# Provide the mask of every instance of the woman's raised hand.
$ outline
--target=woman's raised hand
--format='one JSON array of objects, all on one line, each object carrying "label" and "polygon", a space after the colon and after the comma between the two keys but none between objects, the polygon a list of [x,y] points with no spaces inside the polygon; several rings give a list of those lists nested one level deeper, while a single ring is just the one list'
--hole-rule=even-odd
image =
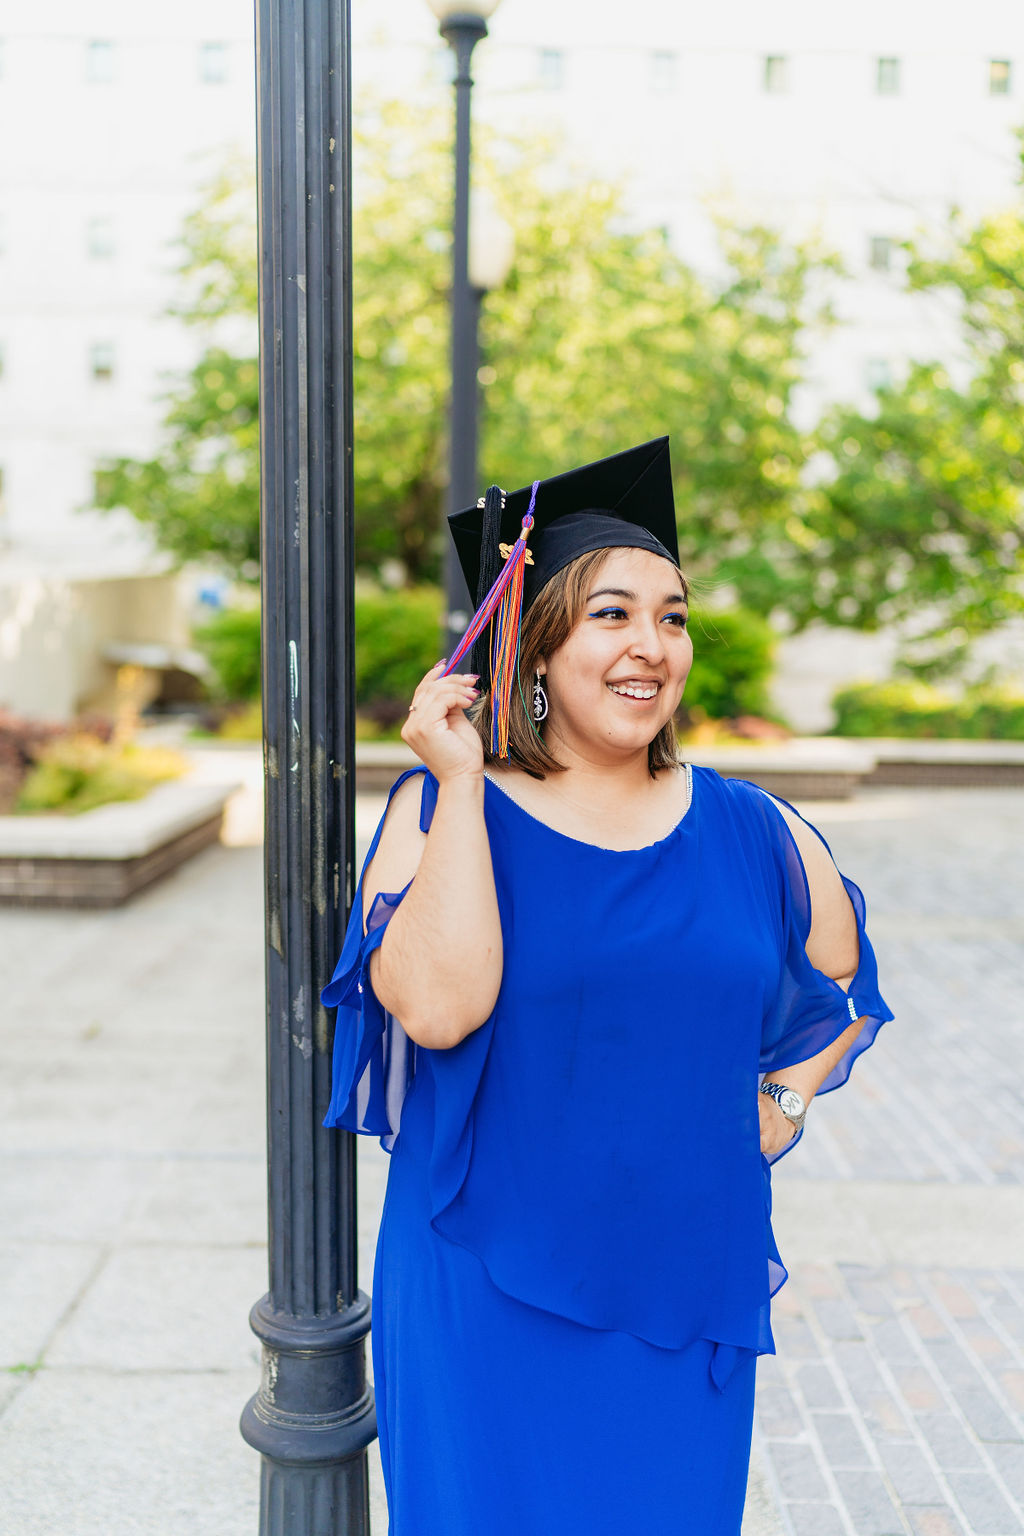
[{"label": "woman's raised hand", "polygon": [[481,738],[464,713],[478,696],[476,674],[452,674],[446,677],[441,675],[446,662],[440,661],[428,672],[416,689],[401,735],[439,782],[460,776],[482,773],[484,762]]}]

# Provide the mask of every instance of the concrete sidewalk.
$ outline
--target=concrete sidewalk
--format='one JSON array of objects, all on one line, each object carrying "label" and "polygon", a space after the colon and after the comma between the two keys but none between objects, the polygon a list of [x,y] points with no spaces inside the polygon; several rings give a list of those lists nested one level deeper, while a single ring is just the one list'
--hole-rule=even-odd
[{"label": "concrete sidewalk", "polygon": [[[262,885],[253,806],[239,803],[228,829],[235,846],[214,848],[127,908],[107,913],[0,913],[0,1534],[7,1536],[249,1536],[257,1529],[258,1465],[236,1431],[239,1411],[258,1383],[258,1350],[246,1323],[250,1304],[265,1291]],[[758,1419],[745,1536],[1013,1536],[1024,1531],[1024,1096],[1021,1089],[1024,791],[874,791],[853,802],[810,808],[844,868],[865,888],[884,992],[897,1015],[841,1093],[815,1104],[802,1147],[776,1171],[776,1231],[792,1276],[774,1304],[779,1355],[759,1364]],[[361,1140],[361,1282],[367,1291],[387,1159],[373,1141]],[[377,1477],[374,1536],[387,1532]],[[360,805],[363,842],[380,806]]]}]

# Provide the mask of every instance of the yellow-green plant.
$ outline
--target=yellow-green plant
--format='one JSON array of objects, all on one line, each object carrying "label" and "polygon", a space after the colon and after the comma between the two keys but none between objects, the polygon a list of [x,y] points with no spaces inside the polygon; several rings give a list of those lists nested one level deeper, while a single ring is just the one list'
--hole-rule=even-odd
[{"label": "yellow-green plant", "polygon": [[46,812],[77,814],[111,802],[139,799],[158,783],[181,775],[186,765],[178,754],[168,749],[106,743],[95,736],[79,733],[59,737],[41,746],[34,754],[34,764],[23,781],[14,809],[16,814],[35,814]]}]

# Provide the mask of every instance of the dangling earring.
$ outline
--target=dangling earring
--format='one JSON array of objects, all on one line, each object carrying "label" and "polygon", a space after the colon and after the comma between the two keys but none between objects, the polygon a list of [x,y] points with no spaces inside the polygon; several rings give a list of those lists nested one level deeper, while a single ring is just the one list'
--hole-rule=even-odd
[{"label": "dangling earring", "polygon": [[546,718],[548,711],[548,698],[541,681],[541,674],[538,669],[535,673],[535,680],[533,690],[533,720],[538,723]]}]

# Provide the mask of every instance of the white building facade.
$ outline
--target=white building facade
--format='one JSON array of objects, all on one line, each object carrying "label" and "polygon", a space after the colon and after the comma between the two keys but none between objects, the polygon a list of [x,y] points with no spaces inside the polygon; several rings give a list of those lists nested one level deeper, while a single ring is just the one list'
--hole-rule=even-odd
[{"label": "white building facade", "polygon": [[184,647],[189,631],[187,594],[133,519],[92,512],[95,465],[107,456],[151,454],[169,380],[194,361],[197,339],[165,314],[175,294],[176,237],[225,149],[254,150],[254,79],[251,6],[236,0],[178,0],[174,7],[103,0],[32,7],[1,0],[0,25],[0,706],[36,716],[68,717],[85,707],[107,704],[114,674],[111,646],[152,641]]},{"label": "white building facade", "polygon": [[[114,642],[187,640],[187,602],[134,521],[89,513],[95,464],[107,455],[152,453],[169,379],[191,365],[198,340],[165,313],[176,292],[174,238],[226,152],[253,153],[254,113],[251,0],[181,0],[173,7],[124,0],[56,1],[42,9],[0,0],[0,705],[37,714],[68,714],[101,695],[111,676],[103,649]],[[625,185],[631,218],[667,228],[678,252],[705,273],[716,269],[713,213],[772,223],[794,238],[816,233],[843,257],[852,279],[836,290],[843,323],[814,350],[799,408],[811,420],[829,399],[868,405],[873,385],[894,377],[912,356],[957,361],[956,327],[944,302],[903,293],[896,241],[923,231],[940,237],[953,204],[972,218],[1017,199],[1016,128],[1024,119],[1024,6],[1004,0],[938,8],[921,0],[868,0],[853,10],[800,0],[725,0],[713,7],[659,0],[603,8],[587,0],[502,0],[474,59],[476,117],[499,128],[556,127],[581,171]],[[425,0],[353,0],[355,85],[447,104],[448,55]],[[821,725],[832,672],[810,691],[781,691],[798,724]],[[843,642],[839,668],[885,670],[886,641]],[[150,582],[147,602],[128,588]]]}]

